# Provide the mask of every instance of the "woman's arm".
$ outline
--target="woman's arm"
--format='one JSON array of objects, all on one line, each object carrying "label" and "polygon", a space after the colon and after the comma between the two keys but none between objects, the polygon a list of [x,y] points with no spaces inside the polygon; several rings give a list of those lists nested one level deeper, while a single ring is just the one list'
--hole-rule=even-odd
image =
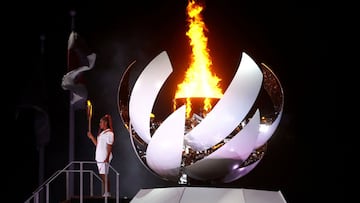
[{"label": "woman's arm", "polygon": [[109,162],[111,151],[112,153],[112,144],[107,144],[106,148],[107,146],[107,154],[106,158],[104,162]]},{"label": "woman's arm", "polygon": [[88,138],[92,141],[95,146],[97,145],[97,140],[96,139],[91,132],[88,132],[87,134]]}]

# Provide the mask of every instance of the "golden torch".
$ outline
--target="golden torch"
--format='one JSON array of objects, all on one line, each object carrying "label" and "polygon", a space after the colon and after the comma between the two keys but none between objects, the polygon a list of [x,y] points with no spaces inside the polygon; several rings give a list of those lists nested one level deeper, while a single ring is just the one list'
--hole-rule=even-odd
[{"label": "golden torch", "polygon": [[91,132],[91,125],[92,111],[92,105],[90,101],[91,100],[87,100],[87,111],[88,125],[88,131]]}]

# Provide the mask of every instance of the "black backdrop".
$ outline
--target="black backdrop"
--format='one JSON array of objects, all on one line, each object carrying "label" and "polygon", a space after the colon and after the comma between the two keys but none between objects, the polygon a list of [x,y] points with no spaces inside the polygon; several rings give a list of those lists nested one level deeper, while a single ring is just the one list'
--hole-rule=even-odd
[{"label": "black backdrop", "polygon": [[[126,67],[136,59],[135,66],[139,69],[144,68],[160,51],[167,51],[174,69],[181,73],[186,67],[190,51],[186,35],[186,1],[173,1],[129,2],[125,5],[118,2],[64,1],[53,2],[30,2],[9,6],[18,17],[7,20],[11,38],[10,60],[13,65],[10,70],[16,77],[16,87],[10,89],[15,99],[11,106],[15,113],[15,133],[10,133],[8,137],[12,142],[17,141],[16,145],[10,148],[21,153],[6,158],[13,166],[12,176],[6,177],[10,184],[18,184],[22,186],[9,188],[9,194],[16,193],[14,197],[22,201],[29,197],[39,184],[39,147],[33,123],[34,117],[32,113],[21,111],[22,115],[20,120],[18,106],[25,104],[36,105],[48,112],[50,124],[50,138],[44,148],[44,180],[68,164],[69,150],[69,93],[61,88],[61,80],[66,71],[66,58],[67,40],[71,30],[71,18],[68,12],[73,9],[77,12],[75,19],[75,28],[97,55],[95,68],[86,73],[89,97],[93,104],[94,113],[93,122],[93,131],[97,130],[97,121],[103,113],[108,112],[113,116],[116,138],[114,149],[115,156],[112,164],[120,173],[120,196],[133,197],[139,189],[174,185],[155,176],[145,169],[134,154],[128,134],[121,122],[117,102],[119,82]],[[334,146],[337,90],[332,87],[333,80],[328,57],[332,42],[329,34],[331,15],[319,5],[295,1],[255,2],[229,1],[205,1],[204,20],[208,28],[209,47],[216,73],[226,82],[232,77],[233,69],[238,65],[241,52],[246,52],[258,62],[264,62],[272,68],[282,83],[285,95],[285,106],[283,118],[278,129],[270,140],[267,152],[264,158],[252,172],[236,181],[228,184],[207,186],[281,190],[288,202],[305,202],[309,199],[323,200],[330,199],[328,194],[342,194],[335,190],[342,190],[342,185],[338,182],[341,172],[337,171],[329,177],[324,172],[332,166],[330,161],[341,157],[343,142],[338,142]],[[75,122],[75,160],[93,160],[94,148],[86,137],[87,123],[85,110],[77,110]],[[43,55],[41,51],[40,36],[45,36]],[[328,153],[330,147],[333,153]],[[201,183],[195,185],[207,185]]]}]

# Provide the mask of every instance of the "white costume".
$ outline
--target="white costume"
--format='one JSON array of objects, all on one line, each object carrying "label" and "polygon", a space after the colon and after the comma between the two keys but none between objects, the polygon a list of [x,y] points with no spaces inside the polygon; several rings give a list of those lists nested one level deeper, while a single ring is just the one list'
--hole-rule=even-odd
[{"label": "white costume", "polygon": [[[95,160],[99,163],[97,163],[99,171],[99,174],[103,174],[108,173],[108,168],[104,162],[108,153],[108,151],[107,144],[112,145],[114,141],[114,133],[109,129],[105,129],[107,130],[103,130],[97,137],[97,142],[95,154]],[[111,153],[109,158],[109,162],[107,163],[110,163],[112,159],[112,153]]]}]

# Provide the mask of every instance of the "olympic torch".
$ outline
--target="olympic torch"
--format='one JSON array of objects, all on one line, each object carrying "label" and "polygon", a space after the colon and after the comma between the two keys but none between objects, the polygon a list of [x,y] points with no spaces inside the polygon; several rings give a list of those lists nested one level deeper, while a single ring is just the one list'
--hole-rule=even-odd
[{"label": "olympic torch", "polygon": [[92,111],[92,105],[90,101],[91,100],[87,100],[87,111],[88,125],[88,131],[91,132],[91,125]]}]

